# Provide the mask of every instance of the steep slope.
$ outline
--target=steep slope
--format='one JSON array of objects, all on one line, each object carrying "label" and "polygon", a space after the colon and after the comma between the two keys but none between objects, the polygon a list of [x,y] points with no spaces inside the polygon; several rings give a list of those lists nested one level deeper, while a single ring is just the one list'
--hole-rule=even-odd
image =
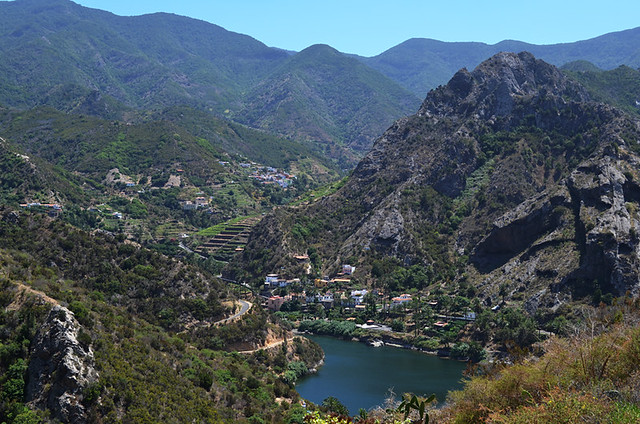
[{"label": "steep slope", "polygon": [[[290,361],[305,361],[310,367],[319,361],[321,352],[305,339],[292,336],[279,327],[258,307],[223,325],[212,324],[232,315],[238,303],[230,287],[200,268],[140,247],[104,232],[87,233],[38,213],[12,210],[3,206],[0,210],[0,309],[0,340],[2,344],[0,367],[0,416],[8,422],[222,422],[252,422],[248,419],[285,422],[288,414],[300,412],[289,404],[299,400],[291,382],[282,375]],[[229,352],[263,347],[267,342],[287,336],[290,347],[243,355]]]},{"label": "steep slope", "polygon": [[14,145],[0,137],[0,198],[3,204],[12,204],[16,205],[25,201],[38,201],[44,203],[67,203],[86,204],[88,197],[81,187],[87,181],[60,168],[54,167],[37,157],[30,157]]},{"label": "steep slope", "polygon": [[277,212],[266,220],[245,249],[243,267],[249,273],[289,267],[294,273],[292,255],[314,249],[323,261],[319,266],[322,273],[334,273],[342,262],[357,262],[366,279],[371,261],[392,255],[406,265],[419,264],[431,268],[437,280],[466,279],[476,284],[488,304],[496,302],[498,285],[507,284],[509,296],[520,298],[532,310],[543,304],[553,306],[565,300],[587,294],[596,284],[615,293],[637,292],[639,287],[637,220],[637,155],[640,130],[638,123],[612,107],[590,101],[589,93],[554,67],[526,53],[514,54],[501,53],[482,63],[472,72],[460,70],[447,85],[430,92],[417,114],[397,121],[375,144],[371,152],[358,165],[344,187],[335,194],[302,209]]},{"label": "steep slope", "polygon": [[82,7],[68,0],[19,0],[0,3],[0,75],[0,103],[18,107],[32,107],[45,102],[50,93],[61,86],[70,84],[83,89],[97,90],[130,106],[147,107],[162,105],[186,104],[224,111],[238,96],[240,91],[266,74],[289,55],[285,52],[270,48],[247,36],[229,32],[217,26],[192,19],[164,14],[158,14],[136,17],[120,17],[106,12]]},{"label": "steep slope", "polygon": [[343,162],[341,167],[350,167],[370,146],[374,138],[398,117],[415,111],[419,104],[418,98],[376,71],[326,46],[314,46],[294,56],[282,50],[268,47],[251,37],[230,32],[208,22],[162,13],[131,17],[124,17],[80,6],[68,0],[18,0],[0,3],[0,104],[22,109],[45,105],[64,111],[133,122],[145,119],[144,109],[162,110],[168,107],[186,106],[220,116],[233,117],[251,126],[269,130],[291,138],[313,142],[313,148]]},{"label": "steep slope", "polygon": [[299,143],[274,136],[188,108],[172,108],[156,113],[148,121],[132,125],[117,121],[110,121],[82,115],[66,114],[47,107],[25,111],[0,108],[0,134],[8,140],[12,140],[26,152],[40,157],[67,170],[80,172],[102,180],[107,171],[117,167],[126,173],[149,174],[157,170],[167,170],[180,166],[185,167],[185,174],[206,180],[223,171],[219,161],[229,155],[239,155],[269,166],[310,171],[314,169],[319,176],[331,174],[333,166],[330,162]]},{"label": "steep slope", "polygon": [[242,122],[296,138],[312,140],[325,148],[330,156],[339,157],[350,151],[362,154],[371,146],[373,139],[391,124],[398,117],[414,111],[418,106],[419,100],[392,81],[354,59],[346,56],[326,45],[314,45],[296,54],[253,90],[246,98],[244,108],[237,116]]},{"label": "steep slope", "polygon": [[428,39],[410,39],[374,57],[368,58],[359,58],[366,64],[388,76],[421,97],[429,90],[447,82],[457,70],[464,67],[471,69],[487,58],[499,52],[512,52],[529,51],[537,57],[557,66],[578,60],[586,60],[603,69],[610,69],[623,65],[636,68],[640,66],[640,27],[629,30],[606,34],[592,39],[569,43],[546,45],[536,45],[510,40],[491,45],[476,42],[458,43],[450,43]]}]

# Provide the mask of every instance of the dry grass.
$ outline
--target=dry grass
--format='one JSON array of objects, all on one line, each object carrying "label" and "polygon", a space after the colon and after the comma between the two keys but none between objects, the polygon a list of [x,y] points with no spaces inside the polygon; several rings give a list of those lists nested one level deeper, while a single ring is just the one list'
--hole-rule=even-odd
[{"label": "dry grass", "polygon": [[551,338],[544,344],[545,354],[540,358],[533,357],[513,365],[498,365],[486,370],[483,375],[471,378],[463,390],[451,393],[446,407],[433,413],[433,422],[440,423],[576,423],[640,423],[640,346],[640,313],[637,302],[628,301],[624,304],[611,307],[603,307],[598,310],[584,309],[581,327],[575,328],[571,338]]}]

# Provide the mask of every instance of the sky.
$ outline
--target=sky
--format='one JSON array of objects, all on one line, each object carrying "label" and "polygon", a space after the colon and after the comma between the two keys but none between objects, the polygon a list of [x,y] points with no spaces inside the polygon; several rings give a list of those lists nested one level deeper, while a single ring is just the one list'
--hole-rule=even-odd
[{"label": "sky", "polygon": [[410,38],[430,38],[443,41],[477,41],[492,44],[508,39],[537,44],[551,44],[584,40],[608,33],[640,26],[640,0],[535,0],[483,0],[288,0],[73,0],[83,6],[110,11],[118,15],[129,16],[158,12],[167,12],[199,19],[218,25],[228,30],[251,36],[269,46],[298,51],[315,44],[327,44],[345,53],[374,56]]}]

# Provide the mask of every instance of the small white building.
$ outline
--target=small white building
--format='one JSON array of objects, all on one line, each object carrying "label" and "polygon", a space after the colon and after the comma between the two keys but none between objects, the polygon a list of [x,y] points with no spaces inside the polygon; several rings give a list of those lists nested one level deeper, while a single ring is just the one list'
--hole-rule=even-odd
[{"label": "small white building", "polygon": [[265,278],[265,287],[277,287],[279,283],[279,275],[277,274],[268,274]]},{"label": "small white building", "polygon": [[342,266],[342,273],[346,275],[352,275],[355,271],[356,267],[348,264],[346,264]]},{"label": "small white building", "polygon": [[408,304],[412,299],[412,298],[410,294],[403,294],[399,296],[392,298],[392,305],[390,306],[394,307]]},{"label": "small white building", "polygon": [[195,210],[197,209],[197,205],[194,203],[190,201],[186,201],[182,203],[182,209],[185,210]]},{"label": "small white building", "polygon": [[368,292],[368,290],[364,289],[362,290],[356,290],[351,292],[351,297],[354,301],[356,306],[361,304],[364,302],[364,298],[365,296]]}]

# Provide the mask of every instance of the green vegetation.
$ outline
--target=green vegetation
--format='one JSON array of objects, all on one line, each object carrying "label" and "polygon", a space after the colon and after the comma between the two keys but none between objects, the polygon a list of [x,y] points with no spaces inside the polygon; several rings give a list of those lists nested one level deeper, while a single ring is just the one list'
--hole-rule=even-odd
[{"label": "green vegetation", "polygon": [[450,395],[449,404],[439,413],[437,422],[466,423],[495,422],[510,423],[557,422],[578,422],[633,423],[640,419],[634,380],[638,358],[639,331],[635,323],[638,315],[638,305],[630,300],[612,307],[602,307],[596,312],[585,308],[581,322],[572,336],[566,339],[554,338],[545,344],[545,354],[539,358],[525,359],[512,366],[499,365],[486,370],[480,375],[472,377],[463,390]]},{"label": "green vegetation", "polygon": [[196,233],[198,236],[209,237],[214,237],[219,234],[225,231],[228,227],[238,223],[244,220],[249,217],[244,217],[240,216],[242,217],[237,217],[227,221],[201,230]]},{"label": "green vegetation", "polygon": [[[51,305],[27,294],[17,295],[22,289],[15,284],[23,281],[28,287],[44,292],[68,307],[82,326],[78,338],[81,343],[92,346],[100,378],[97,384],[88,388],[83,401],[91,421],[116,422],[138,422],[162,418],[170,421],[243,422],[280,420],[288,414],[288,402],[276,403],[275,398],[298,399],[293,387],[294,381],[318,363],[322,354],[317,346],[299,337],[288,340],[278,349],[242,355],[233,352],[242,346],[260,346],[269,334],[285,335],[257,305],[241,320],[228,325],[216,327],[208,324],[229,314],[228,303],[233,300],[231,291],[202,269],[124,242],[121,238],[98,233],[91,235],[37,213],[17,212],[5,208],[0,213],[0,238],[3,247],[0,251],[0,310],[0,413],[8,423],[45,422],[46,412],[30,409],[24,405],[25,374],[31,353],[30,344]],[[200,323],[202,327],[189,329],[187,322]],[[18,307],[7,308],[10,303]]]},{"label": "green vegetation", "polygon": [[596,101],[601,101],[614,105],[622,110],[635,115],[640,114],[640,108],[636,102],[640,100],[640,70],[623,65],[611,70],[604,71],[599,69],[587,68],[577,69],[567,66],[565,73],[579,82],[587,88]]},{"label": "green vegetation", "polygon": [[326,45],[313,45],[293,56],[247,96],[245,108],[236,115],[244,122],[299,139],[307,139],[326,146],[325,154],[336,159],[343,168],[353,163],[356,158],[366,152],[373,142],[396,118],[414,112],[419,103],[417,98],[383,75],[362,64],[356,59],[347,56]]},{"label": "green vegetation", "polygon": [[346,321],[335,321],[313,320],[301,321],[298,330],[301,331],[307,331],[316,334],[325,335],[329,335],[344,338],[348,338],[352,337],[356,328],[355,323]]},{"label": "green vegetation", "polygon": [[316,201],[325,197],[329,196],[333,194],[343,187],[347,180],[347,176],[342,179],[325,185],[313,190],[290,204],[290,206],[298,206],[310,202]]},{"label": "green vegetation", "polygon": [[420,399],[414,395],[409,398],[403,400],[397,408],[399,412],[404,413],[405,421],[413,411],[418,413],[418,419],[413,421],[414,423],[419,424],[429,424],[429,416],[426,410],[427,405],[435,400],[435,395],[431,395],[431,396],[425,399]]}]

